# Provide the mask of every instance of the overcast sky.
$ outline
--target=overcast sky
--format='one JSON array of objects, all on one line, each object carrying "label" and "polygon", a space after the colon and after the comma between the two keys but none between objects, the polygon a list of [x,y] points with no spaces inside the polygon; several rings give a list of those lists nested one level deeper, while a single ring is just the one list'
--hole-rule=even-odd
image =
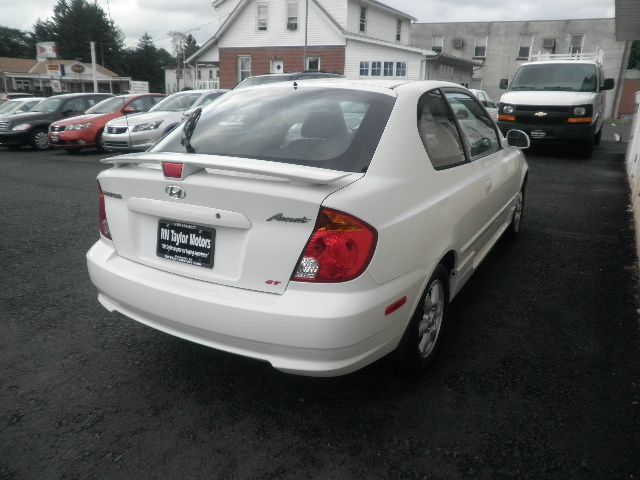
[{"label": "overcast sky", "polygon": [[[387,4],[412,15],[422,22],[563,19],[614,17],[614,0],[382,0]],[[97,0],[105,11],[109,11],[113,20],[124,31],[127,45],[135,45],[146,29],[160,46],[170,49],[167,32],[171,30],[190,31],[200,45],[214,34],[219,20],[210,0]],[[38,18],[45,19],[51,16],[56,0],[0,0],[0,25],[29,31]]]}]

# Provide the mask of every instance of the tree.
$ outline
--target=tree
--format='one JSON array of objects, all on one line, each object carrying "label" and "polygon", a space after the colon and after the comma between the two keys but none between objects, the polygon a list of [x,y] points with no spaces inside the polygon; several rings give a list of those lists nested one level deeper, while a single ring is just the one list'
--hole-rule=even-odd
[{"label": "tree", "polygon": [[127,49],[124,54],[125,73],[133,79],[147,81],[149,82],[149,88],[151,92],[164,92],[164,71],[161,67],[175,63],[175,59],[164,48],[157,48],[154,44],[152,38],[146,31],[139,41],[137,47]]},{"label": "tree", "polygon": [[79,59],[87,63],[91,60],[90,49],[90,42],[94,41],[97,45],[97,62],[117,71],[122,68],[123,35],[120,29],[111,21],[98,3],[85,0],[57,0],[52,18],[44,21],[38,20],[34,26],[33,38],[38,41],[53,41],[57,43],[60,56],[67,59]]},{"label": "tree", "polygon": [[190,33],[188,34],[187,34],[185,43],[184,47],[185,51],[185,59],[188,58],[196,52],[200,48],[197,44],[196,40]]},{"label": "tree", "polygon": [[2,26],[0,26],[0,56],[19,58],[36,58],[35,45],[32,36],[28,33],[20,30]]}]

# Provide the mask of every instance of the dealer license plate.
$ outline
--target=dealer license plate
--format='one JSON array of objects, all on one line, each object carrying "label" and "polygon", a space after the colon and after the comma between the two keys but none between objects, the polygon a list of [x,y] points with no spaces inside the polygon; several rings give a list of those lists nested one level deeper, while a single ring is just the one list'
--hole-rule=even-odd
[{"label": "dealer license plate", "polygon": [[59,143],[60,139],[58,135],[51,135],[50,139],[52,143]]},{"label": "dealer license plate", "polygon": [[532,130],[530,133],[531,138],[537,139],[541,139],[546,137],[546,131],[540,130]]},{"label": "dealer license plate", "polygon": [[215,244],[215,229],[196,225],[164,220],[159,220],[158,224],[157,247],[156,252],[159,257],[192,265],[213,269]]}]

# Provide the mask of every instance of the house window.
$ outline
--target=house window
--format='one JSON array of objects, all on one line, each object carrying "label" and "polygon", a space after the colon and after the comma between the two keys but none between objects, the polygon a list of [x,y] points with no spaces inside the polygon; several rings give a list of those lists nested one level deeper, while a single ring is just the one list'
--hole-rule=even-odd
[{"label": "house window", "polygon": [[197,72],[197,79],[200,80],[201,80],[201,70],[198,69]]},{"label": "house window", "polygon": [[401,41],[402,33],[402,20],[398,18],[397,22],[396,41]]},{"label": "house window", "polygon": [[16,89],[19,90],[30,90],[31,86],[29,80],[20,79],[16,79],[15,81]]},{"label": "house window", "polygon": [[584,40],[584,34],[571,34],[570,41],[569,54],[578,54],[582,53],[583,44]]},{"label": "house window", "polygon": [[298,29],[298,2],[287,2],[286,6],[287,16],[287,30],[294,31]]},{"label": "house window", "polygon": [[251,76],[251,56],[238,56],[238,81],[240,82],[245,79]]},{"label": "house window", "polygon": [[520,44],[518,54],[518,59],[528,59],[531,52],[531,48],[533,40],[533,35],[520,35]]},{"label": "house window", "polygon": [[319,71],[320,69],[320,57],[307,57],[306,60],[306,70],[313,71]]},{"label": "house window", "polygon": [[368,76],[369,74],[369,62],[365,61],[361,61],[363,62],[360,62],[360,76]]},{"label": "house window", "polygon": [[268,27],[268,5],[264,4],[257,4],[257,27],[258,31],[267,31]]},{"label": "house window", "polygon": [[443,50],[444,38],[443,36],[432,36],[432,50],[438,53],[442,53]]},{"label": "house window", "polygon": [[374,61],[373,63],[372,61],[371,71],[371,75],[374,76],[381,76],[381,72],[382,64],[380,61]]},{"label": "house window", "polygon": [[384,62],[384,76],[393,76],[393,62]]},{"label": "house window", "polygon": [[365,7],[361,7],[360,11],[359,30],[359,31],[363,33],[366,32],[366,26],[367,8]]},{"label": "house window", "polygon": [[488,36],[475,36],[475,44],[474,57],[484,58],[486,57],[488,40]]},{"label": "house window", "polygon": [[406,75],[406,71],[407,67],[406,66],[406,62],[397,62],[396,65],[396,77],[405,77]]},{"label": "house window", "polygon": [[208,78],[209,80],[213,80],[213,70],[209,70],[208,73]]}]

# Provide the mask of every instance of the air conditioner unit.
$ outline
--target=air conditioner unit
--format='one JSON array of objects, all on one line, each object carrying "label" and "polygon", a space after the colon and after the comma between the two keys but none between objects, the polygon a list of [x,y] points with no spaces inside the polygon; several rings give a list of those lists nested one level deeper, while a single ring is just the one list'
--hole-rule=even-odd
[{"label": "air conditioner unit", "polygon": [[463,48],[464,44],[464,39],[460,38],[454,38],[453,42],[453,46],[455,49],[459,49]]},{"label": "air conditioner unit", "polygon": [[547,49],[551,49],[555,48],[556,42],[557,41],[553,38],[545,38],[543,41],[543,48]]}]

